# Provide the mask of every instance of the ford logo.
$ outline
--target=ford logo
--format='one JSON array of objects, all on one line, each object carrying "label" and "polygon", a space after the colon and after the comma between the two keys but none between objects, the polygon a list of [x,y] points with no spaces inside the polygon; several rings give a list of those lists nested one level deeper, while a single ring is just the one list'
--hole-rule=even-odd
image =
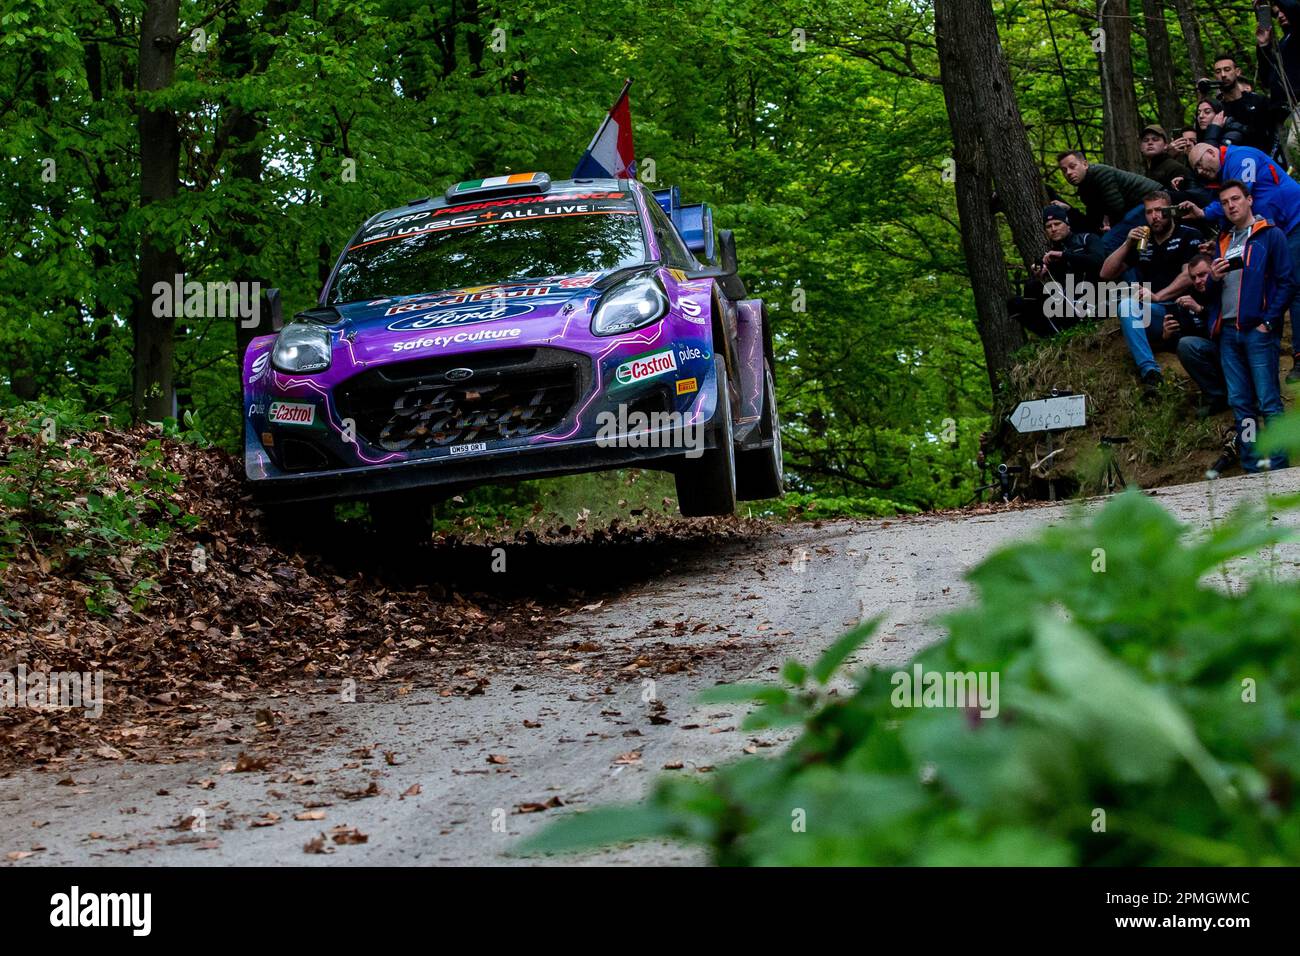
[{"label": "ford logo", "polygon": [[455,368],[446,372],[444,377],[447,381],[456,382],[466,381],[474,375],[473,370],[468,368]]}]

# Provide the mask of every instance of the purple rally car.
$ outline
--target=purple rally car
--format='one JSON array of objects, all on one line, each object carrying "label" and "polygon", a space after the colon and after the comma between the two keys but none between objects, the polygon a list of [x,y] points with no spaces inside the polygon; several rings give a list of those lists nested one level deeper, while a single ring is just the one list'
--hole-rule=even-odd
[{"label": "purple rally car", "polygon": [[374,515],[389,506],[395,522],[412,521],[418,505],[487,482],[634,466],[674,472],[680,510],[686,516],[731,514],[737,500],[775,497],[782,493],[782,459],[769,322],[762,300],[748,298],[736,273],[734,244],[728,232],[719,233],[718,265],[713,265],[713,229],[707,206],[681,206],[676,188],[652,194],[633,179],[552,180],[540,172],[458,183],[443,196],[373,215],[347,243],[315,307],[282,324],[277,300],[243,351],[246,477],[261,500],[282,503],[368,498]]}]

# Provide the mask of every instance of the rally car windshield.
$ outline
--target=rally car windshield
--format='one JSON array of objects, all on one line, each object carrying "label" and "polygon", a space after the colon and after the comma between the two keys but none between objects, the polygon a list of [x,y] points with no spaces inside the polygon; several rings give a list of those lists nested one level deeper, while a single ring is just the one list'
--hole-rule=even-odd
[{"label": "rally car windshield", "polygon": [[329,305],[540,277],[602,272],[645,262],[646,250],[639,215],[632,197],[623,191],[530,197],[473,203],[419,212],[375,223],[355,239],[341,263],[328,298]]}]

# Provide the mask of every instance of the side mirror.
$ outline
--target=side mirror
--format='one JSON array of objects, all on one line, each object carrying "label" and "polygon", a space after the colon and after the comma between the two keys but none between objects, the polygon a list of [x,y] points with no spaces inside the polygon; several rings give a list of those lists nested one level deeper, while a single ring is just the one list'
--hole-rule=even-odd
[{"label": "side mirror", "polygon": [[734,275],[738,272],[736,249],[734,234],[731,230],[720,230],[718,234],[718,260],[722,276]]},{"label": "side mirror", "polygon": [[281,294],[279,288],[269,288],[264,293],[265,306],[269,314],[272,331],[279,332],[284,326]]},{"label": "side mirror", "polygon": [[746,298],[746,290],[738,274],[737,256],[734,235],[731,230],[720,230],[718,236],[718,252],[720,268],[719,286],[727,297],[733,301],[738,301]]},{"label": "side mirror", "polygon": [[252,322],[252,317],[241,317],[236,320],[237,361],[242,365],[243,357],[252,338],[277,332],[283,327],[282,305],[279,288],[271,288],[263,291],[258,306],[257,320]]}]

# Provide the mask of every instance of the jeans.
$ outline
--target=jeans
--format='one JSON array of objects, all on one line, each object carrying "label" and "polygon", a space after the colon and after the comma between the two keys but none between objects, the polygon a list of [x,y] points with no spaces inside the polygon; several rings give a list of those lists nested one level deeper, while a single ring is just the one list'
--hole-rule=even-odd
[{"label": "jeans", "polygon": [[1212,339],[1195,335],[1186,335],[1177,340],[1177,355],[1184,369],[1201,390],[1207,400],[1215,404],[1226,401],[1226,387],[1220,357],[1218,344]]},{"label": "jeans", "polygon": [[[1276,332],[1265,333],[1256,328],[1241,333],[1231,324],[1225,322],[1220,341],[1220,355],[1229,401],[1233,411],[1238,437],[1238,448],[1243,469],[1248,472],[1259,471],[1262,463],[1255,450],[1255,437],[1266,421],[1284,414],[1279,382],[1280,337]],[[1288,467],[1285,455],[1274,455],[1265,466],[1273,470]]]},{"label": "jeans", "polygon": [[1154,357],[1154,347],[1166,346],[1171,348],[1173,343],[1163,338],[1163,325],[1168,306],[1158,303],[1146,303],[1150,316],[1143,315],[1143,306],[1131,298],[1124,298],[1118,308],[1121,330],[1141,376],[1160,367]]},{"label": "jeans", "polygon": [[1112,223],[1110,230],[1102,235],[1103,251],[1107,257],[1122,245],[1126,240],[1131,230],[1136,227],[1146,225],[1145,209],[1142,203],[1125,213],[1119,223]]}]

